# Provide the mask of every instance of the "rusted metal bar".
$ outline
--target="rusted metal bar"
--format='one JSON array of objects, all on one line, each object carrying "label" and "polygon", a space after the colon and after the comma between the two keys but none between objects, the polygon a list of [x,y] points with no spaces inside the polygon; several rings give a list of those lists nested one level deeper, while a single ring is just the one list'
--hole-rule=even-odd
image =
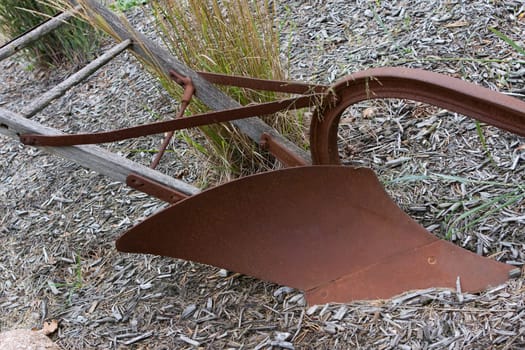
[{"label": "rusted metal bar", "polygon": [[[525,135],[525,102],[460,80],[439,74],[421,70],[404,68],[379,68],[355,74],[327,89],[324,85],[319,88],[322,92],[304,96],[197,115],[191,117],[95,134],[66,135],[58,137],[49,137],[34,135],[22,135],[21,142],[33,145],[50,145],[54,146],[78,144],[111,142],[127,138],[135,137],[251,117],[255,115],[269,114],[286,109],[301,108],[321,104],[312,120],[311,131],[311,141],[312,153],[319,163],[338,163],[337,140],[337,124],[339,115],[352,103],[368,99],[388,98],[389,97],[406,98],[428,103],[455,111],[521,135]],[[327,158],[321,158],[318,154],[332,154]],[[326,98],[333,95],[336,98]]]},{"label": "rusted metal bar", "polygon": [[[47,147],[43,149],[47,152],[61,156],[117,181],[125,183],[127,178],[131,174],[136,174],[188,195],[192,195],[201,192],[198,188],[184,182],[168,176],[96,146],[87,146],[57,147]],[[46,126],[26,118],[19,114],[0,107],[0,133],[13,138],[17,138],[19,134],[30,133],[36,133],[44,135],[58,135],[62,134],[59,130]]]},{"label": "rusted metal bar", "polygon": [[[170,75],[177,83],[181,85],[184,89],[179,110],[175,118],[175,119],[182,118],[188,106],[195,91],[191,78],[182,76],[177,73],[173,71],[170,71]],[[174,131],[169,131],[165,136],[159,148],[158,152],[155,156],[149,168],[155,169],[162,157],[168,145],[174,134]]]},{"label": "rusted metal bar", "polygon": [[174,131],[169,131],[165,136],[163,140],[163,141],[159,147],[159,149],[150,165],[150,169],[155,169],[158,165],[159,164],[162,157],[163,156],[168,145],[174,135]]},{"label": "rusted metal bar", "polygon": [[129,174],[126,179],[126,184],[132,188],[148,194],[162,200],[172,204],[189,197],[188,195],[167,186],[163,185],[158,182],[144,177],[137,174]]},{"label": "rusted metal bar", "polygon": [[38,146],[66,146],[82,144],[93,144],[109,142],[113,142],[121,140],[189,128],[252,117],[255,115],[275,113],[282,110],[300,108],[314,105],[316,101],[323,97],[315,94],[313,95],[308,95],[271,102],[244,106],[236,108],[195,115],[194,116],[159,122],[106,132],[69,135],[52,136],[48,136],[33,134],[25,134],[20,136],[20,140],[23,144]]},{"label": "rusted metal bar", "polygon": [[260,143],[261,147],[268,151],[283,164],[288,167],[303,166],[308,164],[307,160],[306,160],[291,152],[285,146],[274,139],[271,135],[267,134],[263,134]]}]

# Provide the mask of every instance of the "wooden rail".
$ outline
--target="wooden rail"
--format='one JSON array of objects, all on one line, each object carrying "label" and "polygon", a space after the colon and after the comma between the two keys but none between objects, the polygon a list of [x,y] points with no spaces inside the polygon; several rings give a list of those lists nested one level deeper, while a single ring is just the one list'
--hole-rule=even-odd
[{"label": "wooden rail", "polygon": [[21,113],[25,118],[30,118],[42,110],[52,101],[64,94],[72,87],[78,84],[93,73],[106,64],[123,51],[128,48],[131,43],[131,40],[125,40],[112,48],[86,66],[36,99],[29,105],[24,108]]},{"label": "wooden rail", "polygon": [[[88,145],[86,146],[56,147],[43,147],[47,152],[61,156],[74,161],[79,164],[111,178],[116,181],[126,183],[127,176],[131,174],[137,174],[158,182],[164,185],[190,195],[200,192],[198,188],[127,159],[119,156],[100,147]],[[45,126],[37,122],[28,119],[19,114],[4,108],[0,107],[0,133],[7,136],[17,139],[19,134],[30,133],[36,133],[44,135],[59,135],[63,133],[53,128]]]},{"label": "wooden rail", "polygon": [[[87,6],[83,9],[88,16],[104,20],[118,37],[117,45],[76,73],[72,75],[61,83],[43,94],[31,104],[18,113],[0,107],[0,134],[17,139],[20,134],[32,133],[44,135],[63,135],[59,130],[45,126],[29,119],[47,106],[50,102],[64,94],[67,90],[76,85],[126,49],[134,53],[140,60],[152,65],[159,65],[167,75],[171,69],[191,78],[196,89],[196,97],[213,110],[219,110],[235,108],[241,105],[225,94],[197,73],[174,58],[167,50],[163,49],[147,38],[95,0],[82,0]],[[201,192],[198,188],[122,157],[100,147],[91,146],[43,147],[48,152],[67,158],[108,177],[124,183],[129,175],[135,174],[188,195],[192,195]],[[259,118],[254,117],[232,122],[240,131],[260,145],[265,135],[268,135],[301,158],[310,161],[309,154],[285,138]],[[27,45],[37,40],[72,17],[75,12],[82,10],[77,6],[45,22],[0,48],[0,59],[8,57]]]},{"label": "wooden rail", "polygon": [[9,42],[0,48],[0,61],[10,56],[26,47],[33,42],[39,39],[44,35],[52,31],[74,16],[75,12],[81,9],[81,6],[77,6],[70,11],[64,12],[55,17],[53,17],[28,32]]},{"label": "wooden rail", "polygon": [[[120,41],[131,39],[135,43],[129,48],[140,60],[148,62],[152,65],[155,63],[161,66],[167,76],[170,70],[174,70],[180,74],[190,77],[196,89],[196,96],[206,105],[213,110],[219,110],[240,107],[240,104],[217,88],[198,74],[179,61],[166,50],[160,47],[142,34],[134,30],[130,25],[126,23],[112,12],[95,0],[83,0],[88,6],[84,9],[88,15],[94,19],[99,18],[103,18],[111,28],[112,31],[117,34]],[[231,122],[234,125],[244,134],[258,144],[260,143],[264,133],[269,135],[291,151],[309,162],[311,161],[310,155],[302,149],[292,142],[285,138],[259,118],[255,117]]]}]

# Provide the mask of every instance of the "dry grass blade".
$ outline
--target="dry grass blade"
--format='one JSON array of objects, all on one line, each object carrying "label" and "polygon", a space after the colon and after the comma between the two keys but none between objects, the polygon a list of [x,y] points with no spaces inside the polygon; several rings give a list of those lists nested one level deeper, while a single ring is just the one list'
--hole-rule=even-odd
[{"label": "dry grass blade", "polygon": [[[195,70],[200,70],[261,78],[282,80],[286,77],[280,61],[280,46],[279,34],[274,24],[275,10],[274,5],[265,0],[249,1],[236,0],[223,2],[211,0],[170,1],[163,0],[153,0],[152,6],[158,27],[166,44],[173,54]],[[222,180],[227,180],[234,176],[249,173],[269,165],[265,157],[258,153],[251,142],[241,135],[231,126],[213,126],[200,129],[208,141],[203,144],[192,134],[183,134],[186,138],[208,157]],[[265,121],[296,143],[304,144],[304,126],[301,119],[288,111],[272,117],[266,117]],[[241,104],[264,102],[280,97],[274,93],[253,91],[236,88],[227,88],[226,92]],[[195,104],[191,110],[195,113],[203,111],[203,107]]]}]

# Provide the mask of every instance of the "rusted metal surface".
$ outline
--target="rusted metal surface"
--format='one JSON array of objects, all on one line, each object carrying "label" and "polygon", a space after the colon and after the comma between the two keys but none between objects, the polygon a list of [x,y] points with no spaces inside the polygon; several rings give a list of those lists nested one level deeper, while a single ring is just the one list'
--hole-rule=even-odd
[{"label": "rusted metal surface", "polygon": [[130,187],[169,203],[175,203],[181,200],[189,197],[189,196],[181,192],[175,190],[152,180],[146,178],[137,174],[129,174],[126,179],[126,184]]},{"label": "rusted metal surface", "polygon": [[403,98],[423,102],[465,115],[525,137],[525,102],[455,78],[423,70],[404,68],[377,68],[353,74],[338,82],[331,89],[337,97],[337,102],[335,106],[330,104],[317,109],[310,128],[310,141],[312,157],[314,164],[339,164],[339,158],[337,146],[337,133],[340,116],[350,105],[365,100],[385,98]]},{"label": "rusted metal surface", "polygon": [[[435,240],[429,244],[419,247],[407,247],[405,252],[392,256],[384,256],[373,247],[374,242],[370,242],[369,253],[377,256],[378,262],[358,271],[349,271],[349,274],[326,284],[306,291],[306,299],[313,304],[323,304],[329,302],[345,302],[353,300],[380,299],[387,299],[407,291],[421,289],[441,287],[452,289],[456,289],[458,277],[462,292],[479,292],[491,286],[496,286],[503,283],[509,278],[519,276],[520,270],[510,265],[504,264],[481,256],[461,248],[447,241],[439,240],[433,236]],[[421,233],[411,232],[406,234],[430,234],[420,226]],[[391,242],[395,244],[404,244],[401,242]]]},{"label": "rusted metal surface", "polygon": [[463,290],[473,292],[505,281],[513,267],[476,255],[437,239],[405,214],[387,195],[372,170],[337,166],[311,166],[284,169],[243,178],[195,195],[168,208],[134,227],[117,240],[117,249],[124,252],[147,253],[185,259],[217,266],[266,280],[305,290],[310,304],[359,299],[386,298],[411,289],[426,288],[430,286],[455,288],[457,277],[461,278]]},{"label": "rusted metal surface", "polygon": [[252,105],[249,105],[237,108],[205,113],[183,118],[159,122],[127,128],[104,132],[53,136],[46,136],[34,134],[26,134],[20,136],[20,141],[26,145],[41,146],[67,146],[85,144],[94,144],[112,142],[149,135],[156,134],[206,125],[252,117],[256,115],[261,115],[272,114],[283,110],[303,108],[314,105],[314,101],[318,101],[323,97],[315,94],[284,99],[276,101]]},{"label": "rusted metal surface", "polygon": [[283,164],[288,167],[297,166],[302,166],[307,165],[307,161],[289,150],[282,144],[277,140],[270,135],[265,133],[264,132],[260,142],[260,146],[265,149],[269,152]]},{"label": "rusted metal surface", "polygon": [[[44,146],[64,146],[89,143],[101,143],[274,113],[282,110],[317,106],[310,132],[312,159],[317,166],[302,166],[307,162],[269,135],[263,133],[260,145],[265,147],[286,165],[298,167],[243,178],[187,198],[141,223],[123,235],[117,242],[117,248],[122,251],[170,256],[213,265],[304,290],[309,303],[344,302],[359,299],[387,298],[408,290],[435,287],[455,288],[459,276],[463,291],[473,292],[504,282],[515,270],[512,266],[478,256],[433,236],[404,213],[384,191],[372,170],[363,168],[358,169],[325,164],[338,164],[337,131],[340,116],[351,104],[368,99],[389,98],[406,98],[450,109],[525,137],[525,102],[456,79],[425,71],[402,68],[380,68],[354,74],[330,87],[200,73],[202,77],[214,83],[300,94],[302,96],[203,114],[103,133],[51,136],[28,134],[19,137],[23,143]],[[177,201],[185,197],[146,179],[132,175],[127,178],[130,186],[171,202]],[[192,84],[175,72],[173,76],[183,87]],[[184,99],[188,102],[192,95],[186,92]]]},{"label": "rusted metal surface", "polygon": [[[181,103],[179,107],[179,110],[176,116],[176,119],[183,117],[186,110],[193,96],[195,89],[191,78],[183,76],[174,71],[170,71],[170,77],[180,85],[181,85],[184,89],[181,99]],[[159,163],[168,145],[174,134],[173,130],[167,133],[164,138],[159,148],[158,152],[151,163],[150,168],[155,169]]]}]

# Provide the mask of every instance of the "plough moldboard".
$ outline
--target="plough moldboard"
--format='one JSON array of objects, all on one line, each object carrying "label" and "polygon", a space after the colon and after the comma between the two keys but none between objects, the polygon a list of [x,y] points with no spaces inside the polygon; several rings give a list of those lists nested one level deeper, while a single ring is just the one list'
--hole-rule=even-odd
[{"label": "plough moldboard", "polygon": [[[388,298],[408,290],[432,287],[455,288],[459,277],[463,291],[477,292],[520,274],[514,267],[470,252],[432,235],[401,210],[386,193],[372,169],[340,166],[337,133],[340,116],[351,105],[364,100],[387,98],[411,99],[448,109],[525,137],[525,102],[457,79],[426,71],[404,68],[379,68],[355,73],[330,86],[247,78],[192,71],[150,41],[131,29],[98,3],[89,1],[88,15],[103,16],[122,40],[115,47],[19,113],[0,109],[0,118],[3,133],[19,138],[24,144],[43,147],[127,184],[134,188],[171,203],[169,207],[130,229],[117,240],[117,249],[126,252],[155,254],[206,263],[303,290],[309,303],[344,302],[361,299]],[[28,119],[53,100],[125,49],[131,50],[143,60],[155,60],[185,90],[179,117],[194,95],[209,106],[213,112],[106,132],[66,135]],[[245,177],[202,192],[192,186],[160,173],[154,169],[174,131],[218,122],[232,122],[244,133],[280,160],[287,168]],[[311,107],[314,112],[310,128],[310,155],[306,153],[254,116],[266,115],[284,110]],[[102,143],[168,132],[150,169],[93,146],[79,145]],[[218,90],[213,84],[232,85],[247,88],[290,93],[294,97],[267,103],[241,106]],[[0,59],[5,52],[11,53],[23,46],[18,40],[33,35],[32,31],[0,49]],[[41,33],[53,20],[36,29]]]}]

